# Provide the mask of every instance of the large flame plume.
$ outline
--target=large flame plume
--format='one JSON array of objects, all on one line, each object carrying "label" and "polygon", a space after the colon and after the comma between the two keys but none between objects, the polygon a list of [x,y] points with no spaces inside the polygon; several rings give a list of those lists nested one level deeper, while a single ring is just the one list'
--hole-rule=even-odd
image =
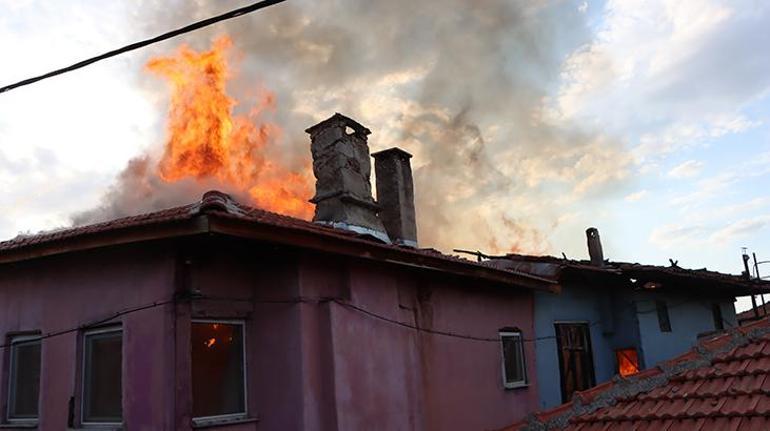
[{"label": "large flame plume", "polygon": [[153,58],[145,65],[149,71],[166,79],[171,91],[171,97],[167,130],[168,135],[163,154],[157,166],[158,174],[163,181],[174,182],[189,178],[198,180],[215,179],[229,188],[248,195],[254,205],[263,209],[307,219],[312,216],[313,206],[307,201],[312,195],[312,183],[308,177],[309,167],[300,171],[292,170],[284,166],[276,159],[267,158],[267,150],[277,145],[281,135],[281,128],[265,119],[265,113],[275,109],[275,96],[267,90],[261,90],[257,102],[246,115],[233,115],[233,109],[238,103],[226,93],[226,84],[232,74],[226,57],[233,44],[229,37],[223,36],[214,41],[210,50],[198,52],[183,44],[174,56]]}]

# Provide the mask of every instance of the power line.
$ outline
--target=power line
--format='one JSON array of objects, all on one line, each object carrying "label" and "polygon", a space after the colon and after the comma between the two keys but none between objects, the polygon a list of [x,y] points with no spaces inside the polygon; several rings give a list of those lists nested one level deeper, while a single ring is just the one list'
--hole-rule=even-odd
[{"label": "power line", "polygon": [[56,70],[20,81],[6,86],[0,87],[0,94],[4,93],[13,89],[24,86],[49,78],[85,67],[96,62],[144,47],[159,42],[212,25],[221,21],[232,19],[273,5],[286,0],[263,0],[256,3],[243,7],[209,18],[199,21],[154,37],[130,44],[104,53]]},{"label": "power line", "polygon": [[[426,328],[384,316],[373,312],[367,309],[344,301],[338,298],[330,297],[311,298],[303,297],[275,300],[262,300],[250,298],[231,298],[195,295],[186,300],[209,300],[231,302],[245,302],[265,304],[298,304],[302,303],[318,305],[324,303],[333,302],[341,306],[358,312],[375,319],[416,331],[430,334],[484,342],[500,342],[500,337],[484,337],[458,333],[450,331]],[[168,299],[157,301],[147,304],[120,310],[106,317],[69,328],[50,332],[40,335],[38,339],[46,339],[98,326],[109,322],[119,317],[136,312],[174,303],[182,299]],[[557,339],[555,335],[530,338],[521,338],[521,342],[534,342]],[[589,328],[601,324],[601,320],[585,322]],[[695,302],[700,303],[699,301],[688,301],[673,305],[671,308]],[[645,314],[655,312],[655,309],[645,311],[634,311],[638,314]],[[8,347],[13,343],[0,344],[0,349]],[[625,306],[632,306],[636,303],[632,301]],[[733,326],[730,322],[723,319],[724,323]]]},{"label": "power line", "polygon": [[[104,318],[92,321],[73,327],[66,329],[49,332],[36,337],[36,340],[42,340],[90,328],[104,324],[124,315],[169,304],[174,303],[176,299],[170,299],[168,300],[156,301],[152,303],[120,310]],[[0,349],[9,347],[14,343],[0,344]]]}]

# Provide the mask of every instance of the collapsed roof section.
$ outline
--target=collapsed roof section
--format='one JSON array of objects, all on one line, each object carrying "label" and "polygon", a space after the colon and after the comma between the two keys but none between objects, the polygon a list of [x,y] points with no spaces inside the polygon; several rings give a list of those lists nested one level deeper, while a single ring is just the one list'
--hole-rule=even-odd
[{"label": "collapsed roof section", "polygon": [[721,273],[704,269],[687,269],[680,267],[674,262],[669,266],[646,265],[635,263],[604,261],[602,265],[598,266],[587,260],[575,260],[550,256],[535,256],[516,254],[510,254],[503,256],[493,257],[483,263],[494,267],[527,273],[557,280],[562,284],[572,281],[588,283],[610,282],[612,287],[624,286],[630,289],[645,290],[665,289],[666,291],[686,289],[719,293],[734,296],[757,294],[770,292],[770,281],[748,279],[742,276]]}]

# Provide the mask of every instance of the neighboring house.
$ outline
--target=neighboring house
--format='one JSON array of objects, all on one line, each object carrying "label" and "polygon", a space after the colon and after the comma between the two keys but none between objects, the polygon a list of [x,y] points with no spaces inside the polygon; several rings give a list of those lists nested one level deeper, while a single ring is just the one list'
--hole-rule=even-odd
[{"label": "neighboring house", "polygon": [[674,265],[667,267],[604,261],[597,231],[592,228],[587,231],[591,261],[576,261],[547,256],[510,255],[488,262],[495,266],[557,279],[562,287],[561,294],[535,293],[535,309],[536,363],[541,408],[549,408],[570,400],[575,391],[585,390],[610,379],[617,373],[630,374],[656,365],[693,346],[700,336],[737,325],[733,303],[736,296],[770,291],[770,283],[704,270],[687,270]]},{"label": "neighboring house", "polygon": [[589,390],[577,393],[574,401],[545,412],[533,414],[528,421],[509,426],[505,431],[531,431],[554,430],[584,431],[603,430],[676,431],[764,431],[770,430],[770,320],[764,318],[739,329],[732,329],[703,341],[695,349],[641,373],[607,382]]},{"label": "neighboring house", "polygon": [[240,205],[224,193],[209,192],[193,204],[88,226],[27,236],[0,243],[0,333],[5,341],[0,363],[2,371],[2,428],[168,430],[207,428],[222,430],[464,430],[497,428],[521,419],[538,407],[533,318],[533,291],[557,291],[559,286],[548,278],[497,268],[417,248],[408,153],[393,149],[375,155],[379,206],[371,197],[366,129],[351,120],[338,115],[310,129],[317,186],[315,224]]}]

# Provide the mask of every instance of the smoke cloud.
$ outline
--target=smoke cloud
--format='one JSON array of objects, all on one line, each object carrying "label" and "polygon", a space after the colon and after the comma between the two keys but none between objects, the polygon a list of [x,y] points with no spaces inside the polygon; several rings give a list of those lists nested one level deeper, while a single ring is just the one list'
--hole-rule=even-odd
[{"label": "smoke cloud", "polygon": [[[276,94],[277,109],[272,120],[285,130],[280,147],[271,155],[292,166],[309,166],[309,140],[302,130],[338,111],[371,128],[370,145],[373,151],[398,146],[412,153],[420,245],[450,250],[455,247],[480,249],[492,253],[515,251],[537,253],[550,252],[549,232],[558,226],[571,201],[623,195],[631,159],[621,142],[585,125],[556,120],[546,114],[548,99],[557,91],[565,58],[591,36],[576,2],[560,1],[511,2],[506,0],[338,1],[291,0],[274,7],[186,37],[184,42],[204,50],[218,34],[229,33],[238,52],[239,73],[232,82],[228,93],[243,102],[234,109],[247,109],[249,96],[261,85]],[[191,181],[168,185],[155,183],[151,175],[145,175],[154,155],[145,155],[132,162],[105,196],[104,206],[73,218],[79,223],[194,201],[207,186]],[[136,21],[143,34],[154,34],[236,6],[209,2],[145,0],[137,4]],[[151,94],[165,94],[163,83],[148,75],[140,75],[137,84]],[[147,56],[170,53],[179,41],[153,47]],[[164,139],[159,130],[158,147]]]}]

